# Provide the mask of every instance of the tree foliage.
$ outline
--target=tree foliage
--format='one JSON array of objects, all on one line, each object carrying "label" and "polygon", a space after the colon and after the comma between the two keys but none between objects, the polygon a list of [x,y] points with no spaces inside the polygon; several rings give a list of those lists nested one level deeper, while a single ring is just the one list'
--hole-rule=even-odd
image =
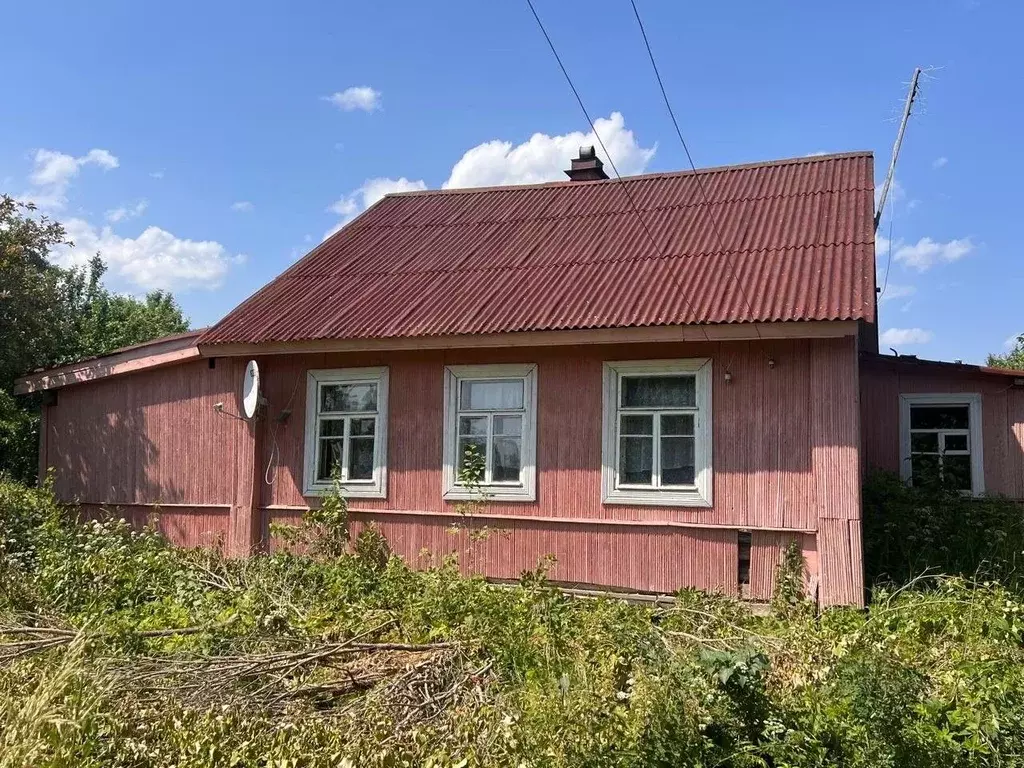
[{"label": "tree foliage", "polygon": [[33,370],[60,365],[158,337],[187,330],[188,324],[172,295],[157,290],[140,299],[111,292],[101,282],[107,267],[97,253],[85,268],[65,269],[50,262],[51,250],[68,242],[63,226],[45,216],[36,216],[34,207],[4,195],[0,197],[0,471],[28,481],[35,476],[38,423],[38,402],[32,398],[16,398],[13,394],[14,379]]},{"label": "tree foliage", "polygon": [[987,359],[987,363],[989,366],[1019,370],[1024,370],[1024,333],[1017,337],[1014,348],[1005,355],[1000,355],[990,354]]}]

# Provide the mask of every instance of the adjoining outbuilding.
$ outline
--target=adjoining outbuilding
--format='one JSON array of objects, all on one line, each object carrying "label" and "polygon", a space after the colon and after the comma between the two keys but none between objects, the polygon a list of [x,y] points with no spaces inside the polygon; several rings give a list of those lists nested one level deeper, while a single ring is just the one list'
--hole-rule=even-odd
[{"label": "adjoining outbuilding", "polygon": [[[375,521],[396,551],[415,564],[426,549],[438,556],[474,548],[471,567],[495,578],[513,578],[553,553],[552,579],[567,583],[667,593],[685,586],[769,598],[781,546],[795,539],[804,553],[820,604],[863,603],[860,483],[868,465],[961,477],[966,492],[1023,495],[1024,377],[969,366],[933,365],[877,355],[872,156],[856,153],[607,180],[596,157],[582,153],[565,182],[513,187],[415,192],[387,196],[210,328],[24,378],[19,391],[54,391],[44,410],[40,469],[53,469],[58,496],[93,510],[115,506],[138,521],[158,514],[161,528],[181,545],[221,544],[237,555],[268,545],[269,523],[301,516],[339,473],[356,526]],[[503,533],[470,544],[465,528],[451,530],[468,495],[459,470],[468,447],[482,456],[480,485],[488,500],[474,517]],[[258,363],[263,404],[253,420],[241,416],[240,388],[249,359]]]}]

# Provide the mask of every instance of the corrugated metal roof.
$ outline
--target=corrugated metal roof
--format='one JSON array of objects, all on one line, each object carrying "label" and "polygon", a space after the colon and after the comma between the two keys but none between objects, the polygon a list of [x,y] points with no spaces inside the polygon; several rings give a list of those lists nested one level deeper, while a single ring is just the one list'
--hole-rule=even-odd
[{"label": "corrugated metal roof", "polygon": [[[621,184],[615,180],[405,193],[387,196],[225,317],[198,340],[202,344],[399,337],[730,322],[875,319],[872,154],[854,153],[698,170],[709,203],[704,202],[693,172],[644,175],[623,179],[658,247],[651,243]],[[724,254],[710,212],[720,231]]]}]

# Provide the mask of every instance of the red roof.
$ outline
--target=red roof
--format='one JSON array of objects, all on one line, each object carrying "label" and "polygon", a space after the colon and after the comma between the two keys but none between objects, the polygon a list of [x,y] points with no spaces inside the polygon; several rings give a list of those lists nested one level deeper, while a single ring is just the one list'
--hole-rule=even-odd
[{"label": "red roof", "polygon": [[[199,344],[378,338],[753,321],[874,320],[873,156],[867,152],[796,159],[749,165],[630,177],[623,180],[659,246],[653,247],[620,184],[615,180],[405,193],[385,197],[225,317],[200,338]],[[697,186],[699,174],[728,256],[723,253],[707,206]]]}]

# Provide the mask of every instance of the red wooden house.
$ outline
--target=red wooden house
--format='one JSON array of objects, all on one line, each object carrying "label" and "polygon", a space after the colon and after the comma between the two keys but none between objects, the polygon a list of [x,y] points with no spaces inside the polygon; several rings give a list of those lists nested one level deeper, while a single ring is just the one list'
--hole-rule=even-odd
[{"label": "red wooden house", "polygon": [[[768,598],[781,544],[799,541],[821,604],[863,602],[859,483],[865,466],[938,469],[961,480],[966,490],[1024,496],[1024,380],[986,369],[877,356],[872,157],[867,152],[609,180],[593,158],[575,159],[567,183],[406,193],[384,198],[212,327],[24,378],[20,391],[55,390],[44,410],[40,467],[54,469],[58,495],[93,508],[115,507],[139,520],[159,514],[159,524],[172,539],[188,545],[221,542],[238,555],[267,544],[269,522],[296,518],[323,493],[336,466],[356,525],[377,522],[395,550],[415,564],[425,549],[439,555],[471,546],[450,528],[468,491],[460,481],[460,459],[471,444],[482,454],[485,504],[476,521],[506,532],[474,544],[473,567],[495,578],[511,578],[553,553],[553,580],[661,592],[691,586]],[[255,419],[239,419],[241,377],[249,359],[258,361],[265,404]]]}]

